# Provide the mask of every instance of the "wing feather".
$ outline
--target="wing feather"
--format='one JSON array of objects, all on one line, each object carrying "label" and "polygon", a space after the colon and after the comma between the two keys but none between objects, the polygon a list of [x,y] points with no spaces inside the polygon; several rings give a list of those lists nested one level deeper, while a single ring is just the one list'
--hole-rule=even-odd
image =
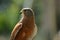
[{"label": "wing feather", "polygon": [[14,28],[11,34],[10,40],[14,40],[17,34],[22,27],[22,23],[17,23],[17,24]]}]

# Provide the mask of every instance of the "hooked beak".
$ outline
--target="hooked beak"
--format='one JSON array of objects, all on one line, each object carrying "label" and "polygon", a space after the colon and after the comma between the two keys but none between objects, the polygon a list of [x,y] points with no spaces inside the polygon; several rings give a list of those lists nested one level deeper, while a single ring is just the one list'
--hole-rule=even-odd
[{"label": "hooked beak", "polygon": [[19,14],[22,14],[22,11],[20,11]]}]

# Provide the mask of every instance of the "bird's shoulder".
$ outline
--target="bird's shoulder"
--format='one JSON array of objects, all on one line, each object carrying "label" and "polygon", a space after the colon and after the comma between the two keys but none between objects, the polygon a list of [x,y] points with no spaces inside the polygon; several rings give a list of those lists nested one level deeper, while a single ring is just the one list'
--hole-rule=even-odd
[{"label": "bird's shoulder", "polygon": [[14,40],[17,34],[22,27],[22,23],[17,23],[14,28],[11,34],[10,40]]}]

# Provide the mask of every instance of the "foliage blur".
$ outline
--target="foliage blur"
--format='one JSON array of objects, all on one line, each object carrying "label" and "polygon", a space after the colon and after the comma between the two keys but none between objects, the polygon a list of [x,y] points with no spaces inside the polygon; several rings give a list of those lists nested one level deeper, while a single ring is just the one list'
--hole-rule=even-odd
[{"label": "foliage blur", "polygon": [[[19,13],[18,13],[21,8],[22,2],[23,1],[16,0],[18,1],[14,0],[1,0],[0,7],[0,34],[3,34],[1,33],[5,34],[9,34],[16,23],[19,19],[19,15],[20,17]],[[19,9],[19,7],[20,7],[20,8]]]},{"label": "foliage blur", "polygon": [[[60,9],[59,5],[56,4],[60,4],[59,1],[60,3],[60,1],[52,0],[0,0],[0,40],[8,40],[10,37],[11,32],[14,27],[19,20],[20,20],[21,16],[19,13],[21,9],[25,7],[29,7],[32,8],[35,14],[35,21],[37,25],[38,29],[38,32],[36,37],[35,40],[51,40],[55,37],[52,37],[56,35],[55,34],[57,35],[57,32],[55,32],[60,30],[60,26],[59,28],[60,24],[60,12],[58,11],[60,11],[59,7]],[[57,29],[57,30],[56,31],[56,29]]]},{"label": "foliage blur", "polygon": [[22,8],[23,0],[16,0],[18,1],[14,0],[0,0],[0,40],[8,40],[9,39],[9,35],[10,35],[12,30],[17,22],[19,21],[20,17],[19,10]]}]

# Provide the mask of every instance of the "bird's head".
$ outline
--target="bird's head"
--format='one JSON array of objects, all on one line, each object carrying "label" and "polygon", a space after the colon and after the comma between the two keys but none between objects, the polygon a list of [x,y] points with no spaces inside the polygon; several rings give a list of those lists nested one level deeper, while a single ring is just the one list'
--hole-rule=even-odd
[{"label": "bird's head", "polygon": [[21,11],[22,15],[27,17],[31,17],[34,16],[34,13],[32,9],[30,8],[23,8]]}]

